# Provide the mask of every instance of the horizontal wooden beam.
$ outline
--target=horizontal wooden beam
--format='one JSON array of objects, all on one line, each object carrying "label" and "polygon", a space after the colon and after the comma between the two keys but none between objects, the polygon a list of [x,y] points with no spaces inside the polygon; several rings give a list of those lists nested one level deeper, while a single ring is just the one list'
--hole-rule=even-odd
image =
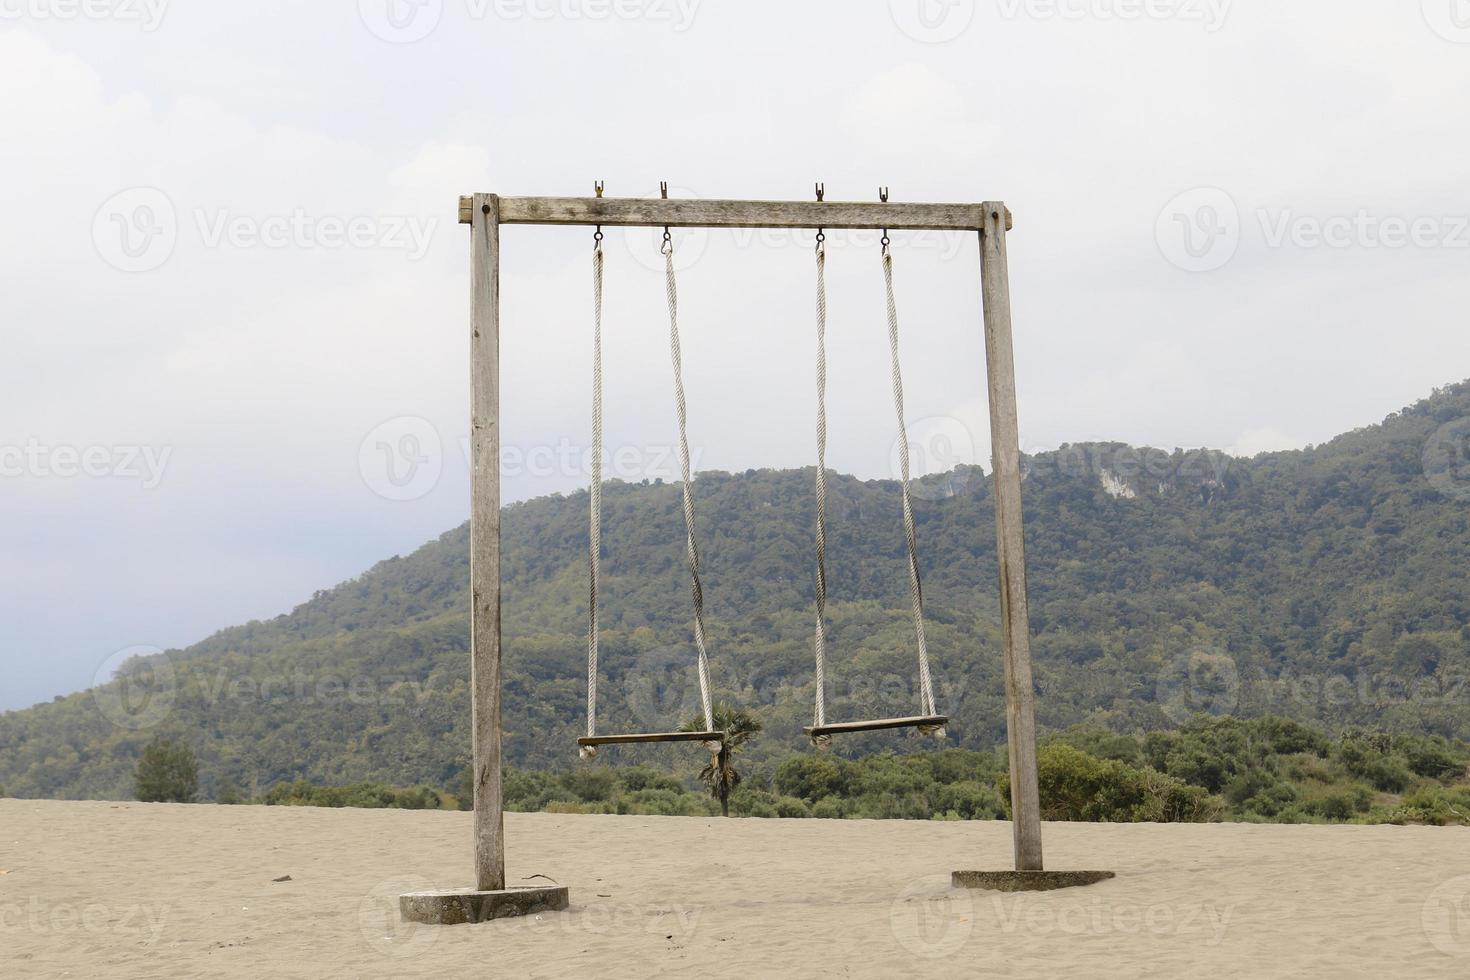
[{"label": "horizontal wooden beam", "polygon": [[[500,224],[569,225],[594,226],[871,229],[982,231],[988,211],[1006,214],[1007,229],[1012,226],[1010,214],[1000,202],[970,204],[870,202],[803,202],[638,198],[556,197],[499,197]],[[460,197],[460,223],[470,223],[471,196]]]}]

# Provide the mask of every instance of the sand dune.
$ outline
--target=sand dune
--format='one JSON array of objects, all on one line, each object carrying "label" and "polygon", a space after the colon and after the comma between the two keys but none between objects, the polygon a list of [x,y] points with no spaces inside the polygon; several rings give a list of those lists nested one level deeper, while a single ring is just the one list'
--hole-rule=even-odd
[{"label": "sand dune", "polygon": [[480,925],[432,928],[398,923],[395,898],[400,891],[465,884],[470,818],[459,813],[88,803],[4,800],[0,813],[0,977],[235,977],[644,976],[793,977],[923,976],[1094,977],[1470,977],[1470,829],[1446,828],[1054,824],[1045,828],[1049,866],[1116,870],[1116,880],[1064,892],[1008,895],[950,890],[949,870],[1009,866],[1008,824],[627,817],[507,814],[510,877],[544,875],[572,887],[572,911]]}]

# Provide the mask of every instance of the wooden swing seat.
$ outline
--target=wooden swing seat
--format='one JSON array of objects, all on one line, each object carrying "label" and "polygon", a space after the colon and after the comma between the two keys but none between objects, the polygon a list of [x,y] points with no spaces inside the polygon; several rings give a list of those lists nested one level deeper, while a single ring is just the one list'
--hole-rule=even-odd
[{"label": "wooden swing seat", "polygon": [[577,744],[582,747],[593,747],[612,744],[626,744],[695,741],[706,742],[710,741],[723,743],[725,736],[723,732],[713,731],[679,731],[675,732],[635,733],[578,737]]},{"label": "wooden swing seat", "polygon": [[854,733],[901,728],[938,728],[946,725],[949,720],[947,716],[914,716],[912,717],[892,718],[830,724],[804,727],[803,731],[809,736],[815,738]]}]

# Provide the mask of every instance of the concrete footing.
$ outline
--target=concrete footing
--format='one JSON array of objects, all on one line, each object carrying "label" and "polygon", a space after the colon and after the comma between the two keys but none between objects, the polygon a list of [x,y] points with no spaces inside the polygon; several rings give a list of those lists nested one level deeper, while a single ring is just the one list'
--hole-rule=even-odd
[{"label": "concrete footing", "polygon": [[1015,871],[956,871],[951,874],[953,887],[987,889],[1006,892],[1029,891],[1041,891],[1088,885],[1116,877],[1112,871]]},{"label": "concrete footing", "polygon": [[403,920],[417,923],[446,925],[483,922],[501,918],[530,915],[542,912],[566,910],[569,906],[569,890],[566,886],[533,887],[488,891],[466,889],[407,893],[400,896],[400,912]]}]

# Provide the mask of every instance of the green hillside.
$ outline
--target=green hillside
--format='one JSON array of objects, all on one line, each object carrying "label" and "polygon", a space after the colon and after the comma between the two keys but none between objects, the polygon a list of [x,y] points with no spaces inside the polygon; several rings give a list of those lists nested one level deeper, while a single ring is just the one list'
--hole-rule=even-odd
[{"label": "green hillside", "polygon": [[[1317,448],[1238,459],[1216,453],[1140,450],[1117,444],[1082,444],[1028,458],[1025,497],[1039,722],[1054,730],[1082,723],[1131,734],[1170,728],[1196,710],[1253,717],[1264,714],[1466,738],[1470,730],[1470,478],[1461,444],[1446,443],[1470,416],[1470,382]],[[198,753],[204,795],[226,780],[254,793],[284,781],[451,786],[467,761],[467,528],[460,527],[274,619],[225,630],[158,663],[133,663],[130,705],[156,681],[158,725],[139,730],[114,723],[122,682],[0,716],[0,787],[17,796],[126,797],[141,748],[158,733],[184,740]],[[804,746],[799,729],[811,714],[812,470],[699,474],[699,507],[716,696],[757,710],[767,731],[748,753],[756,770]],[[506,747],[509,762],[528,770],[570,767],[583,723],[586,494],[544,498],[506,508],[504,527]],[[675,726],[696,705],[678,486],[613,484],[605,490],[602,729]],[[1004,737],[991,488],[979,470],[924,481],[915,504],[939,707],[951,714],[950,745],[985,750]],[[829,478],[830,718],[913,712],[918,702],[896,482]],[[843,742],[842,754],[920,746],[917,739],[878,734]],[[670,766],[689,749],[621,750],[616,759]]]}]

